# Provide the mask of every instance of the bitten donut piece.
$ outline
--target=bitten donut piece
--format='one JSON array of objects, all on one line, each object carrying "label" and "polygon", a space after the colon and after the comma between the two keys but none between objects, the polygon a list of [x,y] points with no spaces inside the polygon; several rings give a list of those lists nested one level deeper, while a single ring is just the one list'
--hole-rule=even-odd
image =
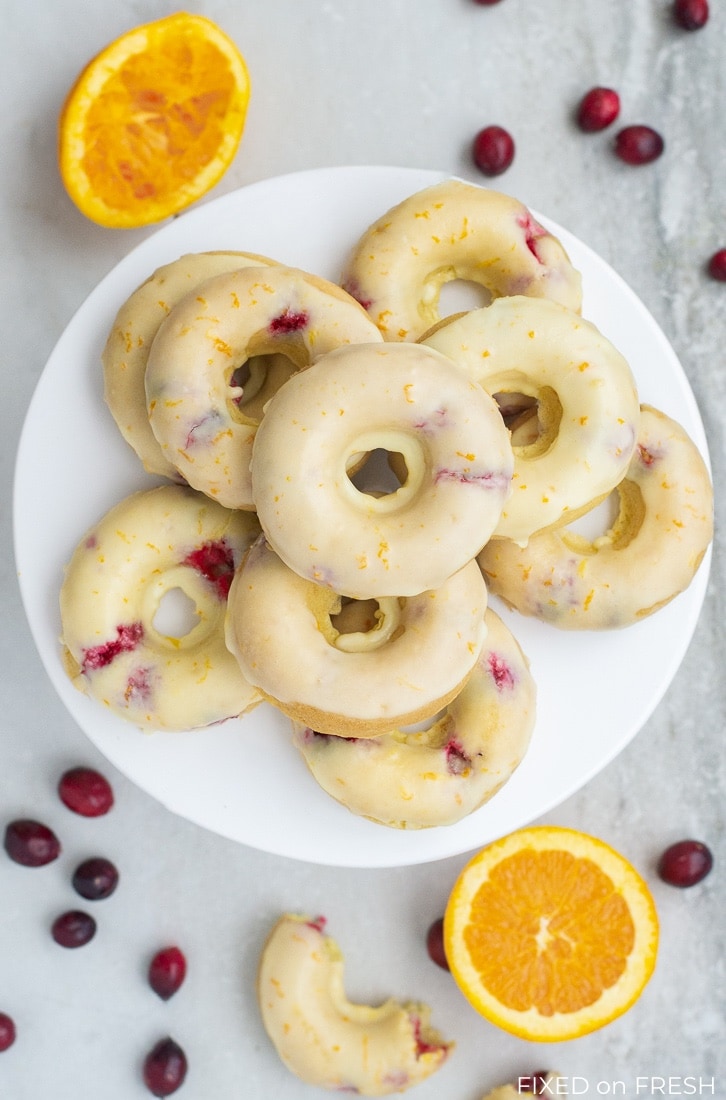
[{"label": "bitten donut piece", "polygon": [[253,442],[268,400],[294,372],[309,366],[315,358],[343,344],[381,341],[380,334],[360,305],[335,285],[306,272],[280,265],[237,270],[205,280],[176,304],[160,326],[149,353],[145,375],[147,408],[151,427],[165,457],[189,484],[230,508],[254,509],[249,468]]},{"label": "bitten donut piece", "polygon": [[639,415],[636,385],[628,362],[594,325],[556,302],[512,296],[444,322],[421,341],[452,359],[501,404],[505,413],[510,402],[528,400],[537,404],[539,429],[536,441],[514,449],[513,493],[505,505],[494,535],[524,544],[535,532],[568,522],[609,493],[622,479],[635,447]]},{"label": "bitten donut piece", "polygon": [[452,178],[412,195],[381,216],[362,236],[345,266],[341,283],[369,312],[387,341],[415,340],[439,320],[438,303],[442,284],[455,279],[479,283],[494,298],[515,294],[555,300],[576,311],[581,308],[581,280],[558,239],[541,226],[524,204],[509,196]]},{"label": "bitten donut piece", "polygon": [[286,914],[276,923],[264,947],[259,966],[257,989],[259,1006],[264,1027],[284,1065],[302,1081],[321,1088],[367,1096],[383,1096],[402,1092],[432,1075],[444,1063],[455,1044],[446,1041],[429,1025],[430,1009],[425,1004],[388,999],[378,1007],[349,1002],[344,991],[344,961],[337,943],[324,932],[325,918]]},{"label": "bitten donut piece", "polygon": [[620,511],[611,529],[592,541],[566,527],[534,536],[524,549],[507,540],[490,541],[478,558],[490,589],[523,614],[539,618],[561,629],[610,629],[628,626],[658,610],[689,586],[713,537],[713,492],[707,467],[695,444],[677,422],[646,404],[642,407],[637,446],[623,481],[617,487]]},{"label": "bitten donut piece", "polygon": [[226,623],[227,645],[237,658],[244,676],[289,717],[320,731],[372,737],[394,726],[424,720],[450,701],[472,673],[485,637],[486,585],[474,559],[449,578],[440,588],[410,597],[381,597],[369,603],[372,627],[364,631],[346,624],[347,608],[338,593],[304,579],[288,568],[261,537],[254,543],[237,572],[230,590]]},{"label": "bitten donut piece", "polygon": [[122,435],[138,455],[147,471],[179,481],[180,475],[176,467],[164,455],[151,429],[148,418],[144,378],[150,347],[161,323],[181,298],[209,277],[243,267],[272,265],[275,261],[250,253],[220,251],[188,254],[160,267],[132,293],[119,310],[108,337],[102,356],[105,401]]},{"label": "bitten donut piece", "polygon": [[[290,568],[306,578],[353,598],[411,595],[437,587],[476,555],[495,529],[511,490],[513,458],[509,437],[495,401],[463,371],[438,352],[415,344],[377,344],[341,348],[319,359],[310,369],[295,376],[271,399],[253,444],[252,489],[259,520],[271,545]],[[383,452],[402,474],[401,483],[384,494],[358,489],[348,472],[363,453]]]},{"label": "bitten donut piece", "polygon": [[388,826],[411,829],[454,824],[484,804],[506,783],[525,756],[535,721],[536,689],[526,659],[513,635],[493,611],[486,611],[487,637],[474,670],[462,690],[426,729],[412,733],[396,729],[374,739],[345,738],[322,734],[295,723],[292,739],[317,782],[330,795],[353,812]]},{"label": "bitten donut piece", "polygon": [[[260,529],[252,514],[230,512],[187,487],[168,485],[133,494],[119,503],[86,533],[67,564],[60,599],[65,665],[73,684],[123,718],[145,729],[180,730],[205,726],[242,713],[261,701],[261,695],[244,677],[224,642],[224,619],[228,592],[235,567]],[[194,609],[192,629],[179,636],[166,634],[154,624],[163,598],[173,592],[181,593]]]}]

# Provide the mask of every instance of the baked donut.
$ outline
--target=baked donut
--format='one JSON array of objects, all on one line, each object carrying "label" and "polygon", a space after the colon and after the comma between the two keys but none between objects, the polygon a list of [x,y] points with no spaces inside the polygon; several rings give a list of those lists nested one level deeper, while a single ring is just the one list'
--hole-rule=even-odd
[{"label": "baked donut", "polygon": [[383,340],[364,310],[338,286],[305,272],[280,265],[237,270],[213,277],[192,290],[172,310],[160,326],[149,353],[145,375],[147,406],[151,428],[165,456],[188,483],[229,508],[253,509],[249,467],[252,445],[266,402],[290,375],[339,345]]},{"label": "baked donut", "polygon": [[567,526],[534,536],[524,549],[507,540],[492,540],[478,558],[489,588],[522,614],[537,617],[559,628],[598,630],[625,627],[655,612],[688,587],[713,536],[713,492],[707,467],[694,443],[678,423],[646,404],[642,407],[637,446],[623,481],[617,486],[619,513],[610,530],[591,541]]},{"label": "baked donut", "polygon": [[539,433],[535,441],[514,449],[513,492],[493,535],[523,544],[537,531],[568,522],[608,494],[622,480],[635,447],[639,414],[637,389],[628,362],[592,323],[556,302],[513,296],[441,323],[422,342],[452,359],[503,406],[525,397],[537,402]]},{"label": "baked donut", "polygon": [[160,267],[133,292],[117,313],[102,355],[105,401],[122,435],[137,454],[148,472],[179,480],[179,471],[165,456],[150,427],[147,411],[144,379],[149,350],[160,324],[181,298],[201,282],[214,275],[244,267],[271,265],[274,261],[254,254],[221,251],[188,254]]},{"label": "baked donut", "polygon": [[[509,437],[495,402],[457,366],[436,351],[415,344],[379,344],[339,348],[289,380],[270,402],[252,448],[252,493],[261,526],[274,550],[298,574],[352,598],[407,596],[438,587],[453,573],[476,555],[496,527],[511,489],[513,458]],[[382,495],[359,490],[346,471],[359,454],[378,450],[399,458],[404,480]]]},{"label": "baked donut", "polygon": [[263,1025],[283,1064],[302,1081],[320,1088],[366,1096],[382,1096],[402,1092],[431,1076],[444,1063],[454,1046],[429,1025],[430,1009],[426,1004],[389,999],[377,1006],[349,1002],[344,989],[344,961],[339,946],[325,931],[326,918],[287,914],[277,920],[262,950],[256,991]]},{"label": "baked donut", "polygon": [[319,733],[294,723],[293,741],[316,780],[326,792],[353,812],[387,826],[410,829],[454,824],[484,804],[507,782],[525,755],[534,725],[536,690],[526,659],[511,632],[491,609],[486,612],[487,637],[474,670],[462,690],[426,729],[414,732],[396,729],[374,739],[343,738]]},{"label": "baked donut", "polygon": [[342,276],[342,284],[369,312],[387,341],[415,340],[439,320],[438,304],[442,284],[455,279],[478,283],[492,296],[524,295],[555,300],[575,311],[581,308],[581,279],[558,240],[540,225],[525,206],[513,197],[451,178],[412,195],[381,216],[362,236],[349,258]]},{"label": "baked donut", "polygon": [[411,597],[381,596],[369,605],[373,625],[370,630],[348,629],[342,598],[331,589],[304,579],[288,568],[261,537],[251,547],[231,584],[226,621],[227,646],[238,659],[243,675],[286,715],[316,730],[352,736],[375,736],[397,725],[420,721],[431,716],[457,694],[475,666],[485,635],[486,587],[475,559],[451,576],[440,588]]},{"label": "baked donut", "polygon": [[[230,512],[184,485],[166,485],[135,493],[116,505],[83,536],[68,564],[59,597],[66,669],[74,685],[135,725],[148,729],[181,730],[205,726],[240,714],[262,700],[260,693],[246,681],[224,642],[224,614],[233,571],[259,530],[254,515]],[[187,633],[171,637],[154,625],[163,597],[178,590],[193,604],[196,622]]]}]

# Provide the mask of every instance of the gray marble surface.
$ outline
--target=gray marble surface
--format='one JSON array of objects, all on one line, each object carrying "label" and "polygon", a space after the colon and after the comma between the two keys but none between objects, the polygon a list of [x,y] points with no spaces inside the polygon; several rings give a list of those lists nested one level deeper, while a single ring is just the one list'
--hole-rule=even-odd
[{"label": "gray marble surface", "polygon": [[[540,1047],[503,1034],[480,1019],[425,954],[425,929],[440,912],[466,855],[408,868],[377,870],[319,868],[236,845],[170,814],[108,765],[64,711],[37,657],[20,602],[12,550],[12,480],[17,440],[35,385],[57,338],[96,283],[151,230],[107,231],[85,220],[65,196],[56,168],[56,119],[63,97],[82,65],[117,33],[174,10],[160,0],[1,0],[3,81],[0,261],[2,265],[2,404],[7,424],[2,436],[2,731],[0,735],[1,824],[21,815],[44,819],[64,837],[64,856],[44,871],[32,872],[0,859],[0,1009],[15,1016],[19,1039],[0,1059],[2,1100],[141,1100],[140,1060],[150,1044],[169,1032],[186,1048],[190,1063],[184,1100],[284,1100],[324,1095],[294,1079],[279,1063],[260,1026],[254,996],[254,971],[270,921],[288,908],[326,912],[347,957],[348,992],[355,1000],[410,995],[430,1002],[435,1021],[459,1046],[440,1076],[414,1090],[419,1100],[476,1100],[494,1085],[537,1067],[556,1066],[583,1095],[726,1095],[724,804],[724,543],[718,526],[707,599],[686,658],[654,715],[618,758],[545,819],[599,835],[630,858],[653,887],[662,929],[657,971],[638,1004],[608,1028],[567,1044]],[[471,137],[493,121],[510,129],[518,143],[515,163],[496,184],[566,226],[604,257],[634,289],[665,331],[687,373],[705,422],[719,503],[724,483],[726,287],[707,278],[703,265],[726,240],[723,182],[726,84],[726,11],[714,1],[708,26],[691,34],[673,27],[668,0],[505,0],[488,8],[466,0],[248,0],[203,0],[194,9],[214,19],[237,40],[249,63],[254,92],[239,156],[210,198],[256,180],[301,169],[342,164],[382,164],[437,168],[478,180],[468,156]],[[648,122],[666,137],[664,157],[650,166],[630,169],[613,158],[610,133],[583,136],[571,118],[581,93],[600,82],[622,93],[622,122]],[[68,875],[80,858],[101,853],[118,862],[123,886],[96,912],[102,932],[78,953],[60,950],[47,929],[58,910],[76,905]],[[72,820],[54,795],[59,772],[80,761],[98,766],[110,776],[118,796],[114,812],[100,821]],[[658,882],[653,866],[663,846],[686,835],[703,839],[715,850],[716,868],[702,885],[680,892]],[[144,967],[151,949],[170,940],[184,945],[190,959],[190,978],[175,999],[162,1005],[144,985]],[[62,420],[47,457],[64,444]]]}]

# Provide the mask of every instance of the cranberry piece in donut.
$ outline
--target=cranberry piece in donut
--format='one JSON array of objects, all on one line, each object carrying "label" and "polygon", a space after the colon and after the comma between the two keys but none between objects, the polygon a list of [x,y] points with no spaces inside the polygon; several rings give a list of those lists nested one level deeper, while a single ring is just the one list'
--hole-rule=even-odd
[{"label": "cranberry piece in donut", "polygon": [[708,0],[674,0],[673,9],[673,17],[676,23],[682,28],[689,31],[700,29],[705,25],[709,17],[709,9]]},{"label": "cranberry piece in donut", "polygon": [[515,155],[515,143],[510,133],[505,129],[496,125],[490,125],[479,131],[474,139],[472,150],[474,162],[479,170],[488,177],[498,176],[506,171],[512,163]]},{"label": "cranberry piece in donut", "polygon": [[577,122],[581,130],[585,132],[598,132],[612,124],[618,116],[620,111],[620,98],[617,92],[607,87],[595,86],[585,94],[580,102],[577,113]]},{"label": "cranberry piece in donut", "polygon": [[617,156],[626,163],[632,166],[638,166],[650,163],[659,158],[664,150],[665,144],[661,135],[651,127],[641,124],[635,124],[624,128],[616,135],[614,149]]},{"label": "cranberry piece in donut", "polygon": [[711,277],[718,281],[726,281],[726,247],[714,253],[711,257],[708,264],[708,272]]}]

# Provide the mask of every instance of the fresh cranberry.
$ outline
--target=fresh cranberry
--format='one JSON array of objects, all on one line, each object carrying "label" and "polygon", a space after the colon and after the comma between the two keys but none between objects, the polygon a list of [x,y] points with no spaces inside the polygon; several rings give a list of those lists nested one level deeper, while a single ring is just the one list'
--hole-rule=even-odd
[{"label": "fresh cranberry", "polygon": [[521,1094],[542,1095],[546,1087],[546,1083],[548,1075],[548,1071],[544,1070],[538,1070],[530,1075],[519,1077],[517,1081],[517,1091]]},{"label": "fresh cranberry", "polygon": [[118,870],[112,862],[102,857],[94,857],[83,862],[76,868],[72,880],[73,887],[83,897],[88,900],[102,900],[108,898],[115,890],[119,880]]},{"label": "fresh cranberry", "polygon": [[104,815],[111,809],[114,803],[113,789],[107,779],[97,771],[91,768],[82,766],[68,770],[62,775],[58,785],[58,793],[63,803],[74,812],[85,817],[95,817]]},{"label": "fresh cranberry", "polygon": [[618,93],[612,89],[598,86],[591,89],[585,94],[580,102],[577,114],[577,121],[580,129],[586,132],[596,132],[604,129],[615,121],[620,111],[620,99]]},{"label": "fresh cranberry", "polygon": [[491,6],[501,1],[499,0],[474,0],[474,2],[482,6]]},{"label": "fresh cranberry", "polygon": [[684,29],[689,31],[702,28],[709,19],[709,6],[707,0],[674,0],[673,9],[673,15],[676,23]]},{"label": "fresh cranberry", "polygon": [[53,938],[59,945],[68,948],[76,948],[85,945],[94,937],[96,930],[96,922],[92,917],[84,912],[75,910],[65,912],[55,919],[51,929]]},{"label": "fresh cranberry", "polygon": [[14,1043],[16,1036],[16,1028],[13,1019],[7,1014],[0,1012],[0,1052],[7,1050]]},{"label": "fresh cranberry", "polygon": [[157,1043],[145,1058],[143,1066],[143,1079],[150,1092],[156,1097],[166,1097],[177,1091],[184,1082],[187,1071],[187,1060],[183,1050],[172,1038],[168,1037]]},{"label": "fresh cranberry", "polygon": [[167,1000],[178,991],[186,976],[186,959],[182,951],[177,946],[169,946],[157,952],[150,962],[148,973],[148,980],[151,987],[160,998]]},{"label": "fresh cranberry", "polygon": [[713,863],[712,853],[706,845],[698,841],[688,839],[673,844],[663,852],[658,863],[658,872],[662,880],[671,885],[684,888],[692,886],[702,881],[712,869]]},{"label": "fresh cranberry", "polygon": [[499,126],[492,125],[484,128],[475,135],[472,150],[473,158],[476,165],[483,174],[489,176],[498,176],[507,170],[513,161],[515,153],[515,142],[508,131]]},{"label": "fresh cranberry", "polygon": [[625,127],[616,135],[615,144],[615,154],[628,165],[644,165],[657,159],[664,152],[664,141],[662,137],[657,131],[646,125],[638,124]]},{"label": "fresh cranberry", "polygon": [[710,259],[708,265],[708,272],[711,277],[719,281],[726,281],[726,247],[714,253]]},{"label": "fresh cranberry", "polygon": [[443,927],[444,923],[443,918],[438,918],[431,925],[428,930],[426,940],[426,944],[428,955],[434,963],[443,969],[448,971],[450,969],[445,952],[443,938]]},{"label": "fresh cranberry", "polygon": [[61,849],[60,842],[52,830],[45,825],[32,819],[19,819],[9,823],[6,828],[4,842],[5,851],[14,862],[29,867],[40,867],[52,862],[59,856]]}]

